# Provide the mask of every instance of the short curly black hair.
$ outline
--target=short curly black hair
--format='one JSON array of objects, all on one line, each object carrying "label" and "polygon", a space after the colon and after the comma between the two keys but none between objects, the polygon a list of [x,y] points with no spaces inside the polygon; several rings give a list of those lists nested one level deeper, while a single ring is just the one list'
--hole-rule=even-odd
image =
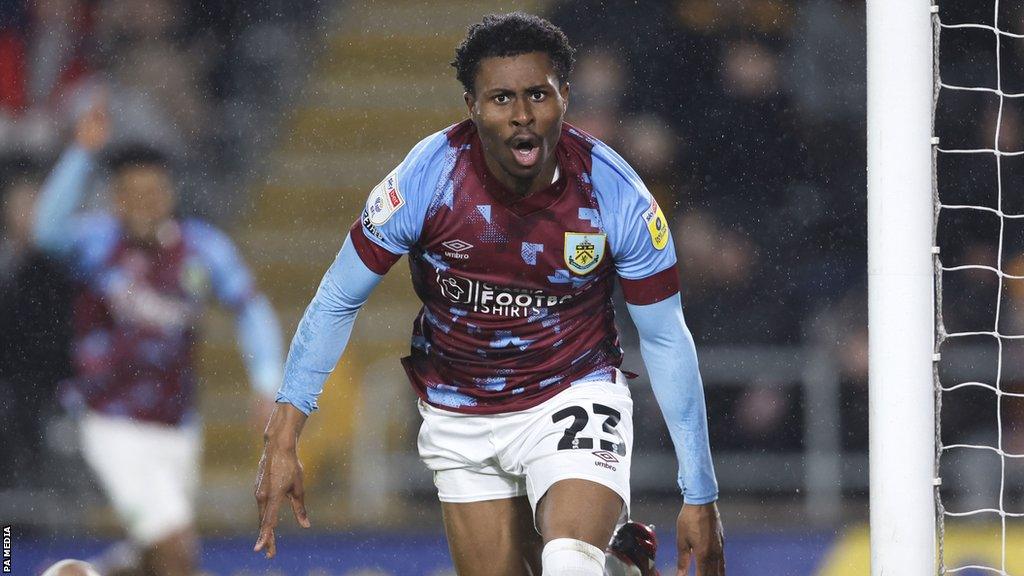
[{"label": "short curly black hair", "polygon": [[518,11],[506,14],[492,14],[484,17],[482,21],[469,27],[466,38],[456,47],[454,60],[450,63],[456,70],[456,76],[467,92],[473,93],[476,74],[480,61],[485,58],[514,56],[535,52],[543,52],[549,55],[560,82],[566,83],[575,61],[575,50],[562,30],[544,18]]},{"label": "short curly black hair", "polygon": [[171,163],[167,155],[157,148],[148,144],[139,142],[130,142],[114,147],[107,152],[104,159],[104,163],[108,171],[113,174],[119,173],[123,170],[136,167],[157,168],[165,170],[171,170]]}]

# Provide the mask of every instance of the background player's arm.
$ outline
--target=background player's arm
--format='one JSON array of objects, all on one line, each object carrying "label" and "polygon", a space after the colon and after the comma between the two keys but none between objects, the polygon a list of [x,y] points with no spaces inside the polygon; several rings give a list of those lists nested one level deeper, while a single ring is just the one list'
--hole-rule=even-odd
[{"label": "background player's arm", "polygon": [[93,155],[107,143],[109,132],[109,122],[104,104],[101,99],[77,121],[75,132],[75,141],[64,153],[42,186],[40,197],[37,203],[33,229],[34,242],[40,249],[59,254],[65,253],[72,248],[71,220],[82,201],[94,167]]},{"label": "background player's arm", "polygon": [[262,414],[260,425],[265,423],[282,380],[283,346],[280,326],[276,315],[267,298],[257,290],[253,277],[235,246],[225,234],[207,224],[189,219],[183,224],[187,239],[202,258],[209,272],[213,291],[220,303],[234,312],[236,319],[236,338],[253,389],[266,408],[261,410],[258,404],[256,410]]}]

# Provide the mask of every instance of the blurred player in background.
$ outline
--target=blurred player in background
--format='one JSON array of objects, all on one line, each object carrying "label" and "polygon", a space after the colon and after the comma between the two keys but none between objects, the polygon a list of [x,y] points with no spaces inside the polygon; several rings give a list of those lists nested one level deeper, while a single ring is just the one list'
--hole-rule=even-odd
[{"label": "blurred player in background", "polygon": [[345,348],[357,312],[380,279],[403,254],[408,254],[414,286],[424,305],[413,326],[412,353],[402,361],[418,396],[423,423],[418,442],[421,459],[434,473],[453,561],[460,576],[530,574],[596,576],[605,574],[653,575],[656,542],[647,526],[625,523],[605,553],[617,524],[628,518],[633,429],[632,402],[623,371],[611,297],[617,277],[639,331],[645,364],[677,451],[683,500],[677,526],[680,576],[694,557],[700,576],[724,574],[722,529],[716,504],[718,492],[709,449],[704,399],[694,346],[681,312],[675,256],[665,216],[634,170],[608,146],[564,123],[574,51],[561,30],[539,17],[517,13],[490,17],[471,27],[454,60],[470,118],[423,140],[371,193],[366,207],[325,276],[294,337],[276,409],[267,426],[256,491],[262,527],[254,550],[276,554],[274,530],[281,501],[288,497],[299,524],[309,526],[295,444],[325,380]]},{"label": "blurred player in background", "polygon": [[77,123],[74,143],[63,155],[45,183],[37,205],[34,238],[39,247],[65,258],[79,286],[74,303],[74,374],[65,400],[84,408],[81,424],[82,451],[140,553],[142,573],[157,576],[183,576],[195,573],[198,555],[192,503],[199,478],[201,432],[197,413],[193,351],[202,314],[211,295],[236,314],[239,342],[255,393],[257,409],[268,415],[280,379],[282,344],[277,319],[266,298],[260,294],[233,244],[223,233],[203,221],[175,216],[175,193],[167,160],[155,149],[127,145],[108,154],[112,199],[109,208],[76,216],[97,165],[96,156],[107,142],[108,120],[103,105],[97,104]]}]

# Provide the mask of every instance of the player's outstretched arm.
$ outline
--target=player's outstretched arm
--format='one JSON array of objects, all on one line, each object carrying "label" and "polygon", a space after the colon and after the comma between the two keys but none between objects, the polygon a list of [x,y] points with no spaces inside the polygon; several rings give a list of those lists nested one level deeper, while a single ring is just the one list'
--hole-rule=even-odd
[{"label": "player's outstretched arm", "polygon": [[374,273],[363,263],[350,238],[346,237],[344,244],[333,263],[324,276],[315,296],[305,311],[291,342],[284,370],[283,382],[276,401],[290,403],[307,415],[316,409],[316,401],[328,376],[332,373],[348,342],[357,313],[383,276]]},{"label": "player's outstretched arm", "polygon": [[678,576],[686,576],[691,557],[696,563],[698,576],[724,576],[723,531],[717,508],[718,489],[710,453],[705,402],[694,343],[683,316],[680,298],[677,293],[659,302],[645,305],[628,304],[628,309],[640,335],[642,353],[656,398],[666,421],[679,463],[678,481],[683,493],[684,503],[677,521]]},{"label": "player's outstretched arm", "polygon": [[282,385],[277,395],[277,404],[264,433],[265,443],[257,474],[255,494],[259,510],[260,530],[254,551],[264,551],[269,559],[277,553],[274,534],[279,508],[285,497],[289,498],[295,516],[301,526],[308,527],[309,522],[303,499],[302,468],[297,457],[296,447],[302,427],[307,417],[316,407],[317,398],[327,377],[333,370],[345,349],[357,313],[381,278],[365,267],[348,237],[337,257],[325,275],[314,298],[306,310],[293,338],[286,362]]},{"label": "player's outstretched arm", "polygon": [[93,155],[103,148],[109,138],[109,121],[104,97],[99,97],[76,123],[74,144],[67,149],[43,184],[40,197],[37,202],[33,233],[36,245],[45,250],[63,254],[70,246],[69,220],[81,202],[93,168]]}]

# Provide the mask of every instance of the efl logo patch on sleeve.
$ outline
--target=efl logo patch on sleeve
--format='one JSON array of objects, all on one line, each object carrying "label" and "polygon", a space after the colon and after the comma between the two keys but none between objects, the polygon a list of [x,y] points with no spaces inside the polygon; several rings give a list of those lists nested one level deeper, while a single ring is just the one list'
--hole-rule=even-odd
[{"label": "efl logo patch on sleeve", "polygon": [[663,213],[656,201],[652,199],[651,206],[644,212],[643,217],[652,240],[654,247],[658,250],[664,249],[667,245],[669,236],[668,225]]},{"label": "efl logo patch on sleeve", "polygon": [[392,172],[371,191],[366,206],[366,217],[370,224],[379,226],[387,222],[401,207],[405,205],[405,201],[398,187],[397,170]]}]

